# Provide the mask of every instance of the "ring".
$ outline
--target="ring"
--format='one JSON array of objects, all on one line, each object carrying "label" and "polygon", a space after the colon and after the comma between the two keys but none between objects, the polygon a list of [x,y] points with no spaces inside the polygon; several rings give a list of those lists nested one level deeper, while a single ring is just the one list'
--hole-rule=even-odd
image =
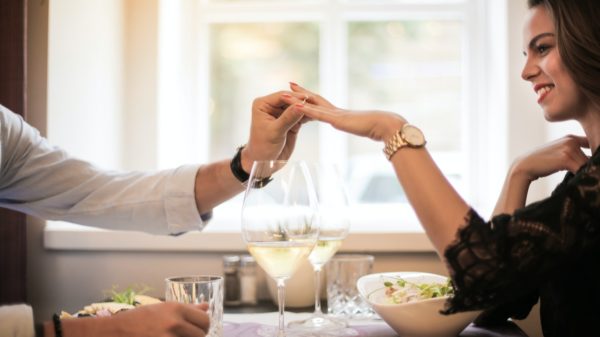
[{"label": "ring", "polygon": [[308,94],[307,96],[306,94],[305,97],[303,101],[302,100],[302,104],[305,104],[309,98]]}]

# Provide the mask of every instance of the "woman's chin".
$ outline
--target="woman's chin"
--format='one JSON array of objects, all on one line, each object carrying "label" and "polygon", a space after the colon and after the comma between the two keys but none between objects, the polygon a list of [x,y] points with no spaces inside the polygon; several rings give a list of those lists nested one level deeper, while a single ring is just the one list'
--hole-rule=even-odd
[{"label": "woman's chin", "polygon": [[549,122],[561,122],[573,119],[575,117],[573,116],[569,116],[569,115],[562,112],[550,110],[548,109],[543,109],[544,115],[545,120]]}]

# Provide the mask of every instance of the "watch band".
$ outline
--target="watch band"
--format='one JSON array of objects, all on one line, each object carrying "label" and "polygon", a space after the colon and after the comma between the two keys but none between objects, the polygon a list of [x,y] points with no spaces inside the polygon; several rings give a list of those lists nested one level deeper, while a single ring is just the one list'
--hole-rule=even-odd
[{"label": "watch band", "polygon": [[[245,171],[243,169],[241,162],[241,153],[243,149],[246,145],[241,145],[243,146],[238,147],[237,151],[230,163],[230,168],[233,174],[236,178],[239,181],[245,186],[248,184],[249,174]],[[265,186],[272,180],[270,176],[264,178],[255,180],[253,184],[253,188],[261,188]]]},{"label": "watch band", "polygon": [[383,150],[383,151],[385,155],[388,160],[391,160],[391,157],[401,148],[409,144],[403,139],[401,130],[398,130],[390,139],[385,142],[385,146]]},{"label": "watch band", "polygon": [[249,173],[245,172],[243,169],[241,162],[241,153],[243,149],[246,145],[241,145],[243,146],[238,147],[237,151],[230,163],[230,168],[232,172],[232,173],[236,178],[239,181],[243,184],[246,183],[249,178]]},{"label": "watch band", "polygon": [[385,142],[385,146],[383,151],[389,161],[392,157],[399,149],[405,147],[416,148],[420,148],[425,146],[426,142],[425,138],[421,130],[413,125],[405,123],[392,137]]}]

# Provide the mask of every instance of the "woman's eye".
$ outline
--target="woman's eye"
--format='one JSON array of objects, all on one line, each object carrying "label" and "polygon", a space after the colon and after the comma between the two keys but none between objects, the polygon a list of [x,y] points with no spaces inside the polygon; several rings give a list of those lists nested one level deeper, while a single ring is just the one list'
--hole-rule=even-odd
[{"label": "woman's eye", "polygon": [[543,54],[547,52],[550,48],[550,46],[546,45],[538,45],[536,48],[537,52],[541,54]]}]

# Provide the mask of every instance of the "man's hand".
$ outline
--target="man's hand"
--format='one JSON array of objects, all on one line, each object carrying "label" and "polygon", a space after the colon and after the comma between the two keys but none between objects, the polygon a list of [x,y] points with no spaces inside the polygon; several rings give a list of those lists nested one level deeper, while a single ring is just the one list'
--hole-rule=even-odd
[{"label": "man's hand", "polygon": [[208,307],[207,303],[196,305],[173,302],[164,302],[164,303],[142,306],[132,310],[121,313],[111,317],[123,332],[122,336],[171,336],[182,337],[205,336],[208,332],[210,325],[209,317],[206,311]]},{"label": "man's hand", "polygon": [[[204,303],[196,305],[173,302],[162,303],[143,306],[130,310],[118,313],[109,317],[93,317],[66,319],[62,320],[63,337],[87,336],[92,337],[98,336],[135,337],[205,337],[211,324],[207,312],[208,304]],[[45,336],[50,337],[54,335],[52,322],[45,325]]]},{"label": "man's hand", "polygon": [[292,155],[303,116],[301,112],[288,104],[285,100],[286,97],[301,97],[304,95],[291,92],[280,91],[254,100],[252,108],[252,119],[249,142],[242,152],[242,164],[243,168],[246,172],[250,172],[252,163],[257,160],[287,160]]}]

